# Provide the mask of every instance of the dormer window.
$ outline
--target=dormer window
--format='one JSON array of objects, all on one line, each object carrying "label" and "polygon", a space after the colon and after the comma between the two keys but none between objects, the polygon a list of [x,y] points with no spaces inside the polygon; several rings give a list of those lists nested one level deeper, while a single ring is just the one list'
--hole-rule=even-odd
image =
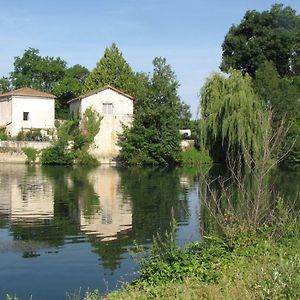
[{"label": "dormer window", "polygon": [[23,112],[23,119],[24,121],[28,121],[29,119],[29,112]]},{"label": "dormer window", "polygon": [[113,113],[113,104],[111,103],[103,103],[103,115],[112,115]]}]

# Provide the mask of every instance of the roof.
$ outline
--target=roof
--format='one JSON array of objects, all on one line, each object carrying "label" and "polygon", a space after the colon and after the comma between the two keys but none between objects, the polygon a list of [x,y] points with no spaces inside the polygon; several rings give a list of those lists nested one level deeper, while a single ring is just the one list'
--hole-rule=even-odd
[{"label": "roof", "polygon": [[49,98],[55,98],[55,96],[49,93],[47,93],[30,88],[26,87],[22,87],[24,88],[17,89],[6,93],[0,94],[0,98],[16,96],[27,96],[32,97]]},{"label": "roof", "polygon": [[123,92],[109,85],[104,86],[104,87],[93,90],[90,92],[73,99],[70,100],[66,103],[70,103],[76,101],[77,101],[90,96],[101,92],[105,90],[109,89],[128,98],[132,100],[135,100],[134,97],[130,96],[130,95]]}]

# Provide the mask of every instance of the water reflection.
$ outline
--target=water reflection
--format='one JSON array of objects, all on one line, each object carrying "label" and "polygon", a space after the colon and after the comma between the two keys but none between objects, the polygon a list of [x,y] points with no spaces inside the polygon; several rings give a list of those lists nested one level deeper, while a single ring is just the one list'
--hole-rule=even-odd
[{"label": "water reflection", "polygon": [[[17,294],[21,299],[31,292],[38,299],[45,299],[54,292],[48,291],[54,283],[60,299],[66,290],[71,291],[77,289],[100,288],[104,293],[108,288],[104,282],[108,282],[109,288],[114,288],[120,278],[131,279],[137,266],[128,255],[128,249],[136,243],[149,246],[155,234],[169,229],[171,219],[174,215],[178,222],[178,240],[183,241],[193,235],[192,239],[199,239],[199,203],[195,176],[178,170],[150,170],[106,168],[102,167],[90,170],[82,168],[50,167],[1,164],[0,172],[0,281],[10,294]],[[22,270],[26,270],[26,278],[21,278]],[[16,280],[23,284],[13,285]],[[36,286],[32,286],[31,282],[35,282]]]},{"label": "water reflection", "polygon": [[[47,241],[50,246],[59,246],[65,243],[65,236],[80,236],[84,233],[98,242],[108,242],[122,237],[144,243],[149,242],[157,231],[167,231],[173,213],[181,224],[186,223],[190,216],[189,212],[187,195],[192,183],[187,175],[163,170],[118,169],[101,167],[93,170],[88,170],[79,168],[49,167],[17,165],[8,165],[2,164],[0,174],[0,214],[6,216],[6,222],[9,226],[14,239],[21,240]],[[68,242],[74,242],[73,238]]]},{"label": "water reflection", "polygon": [[80,229],[88,234],[92,234],[98,237],[103,241],[109,241],[117,238],[118,233],[131,230],[132,226],[132,210],[130,198],[124,198],[120,190],[120,175],[115,169],[109,168],[102,168],[101,173],[98,169],[91,171],[88,175],[88,180],[94,191],[94,196],[98,196],[94,204],[93,214],[92,215],[88,206],[87,208],[87,198],[85,194],[80,195],[79,203],[80,209]]},{"label": "water reflection", "polygon": [[[115,287],[119,279],[131,280],[137,267],[129,256],[128,251],[135,243],[140,244],[147,248],[151,243],[153,235],[168,230],[172,216],[176,218],[178,224],[176,241],[180,244],[201,238],[200,228],[210,229],[214,227],[213,221],[200,203],[205,189],[204,173],[208,180],[225,173],[223,168],[217,166],[209,171],[204,169],[150,170],[106,168],[102,167],[90,170],[81,168],[49,167],[1,164],[0,171],[0,292],[16,294],[22,299],[27,299],[31,293],[34,299],[62,299],[65,292],[81,288],[83,290],[97,288],[104,292]],[[275,172],[269,176],[274,184],[283,194],[287,193],[294,199],[298,188],[299,176]],[[249,179],[248,187],[252,190],[253,182]]]},{"label": "water reflection", "polygon": [[12,221],[22,222],[24,219],[24,224],[34,222],[38,223],[43,220],[52,219],[54,216],[54,203],[53,186],[48,184],[48,180],[42,173],[40,169],[34,171],[33,173],[23,165],[17,165],[13,166],[9,165],[2,165],[0,172],[0,195],[1,199],[0,208],[0,212],[9,216]]}]

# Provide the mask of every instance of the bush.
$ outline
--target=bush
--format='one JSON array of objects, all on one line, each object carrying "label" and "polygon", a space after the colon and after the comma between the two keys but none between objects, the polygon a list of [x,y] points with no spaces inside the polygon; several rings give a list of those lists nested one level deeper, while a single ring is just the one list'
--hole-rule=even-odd
[{"label": "bush", "polygon": [[18,140],[16,141],[40,141],[44,139],[44,138],[41,133],[41,130],[39,129],[33,129],[29,131],[25,131],[21,130],[18,134],[16,139]]},{"label": "bush", "polygon": [[83,151],[78,151],[76,157],[76,163],[81,166],[91,167],[98,166],[99,164],[98,160],[88,153],[89,152]]},{"label": "bush", "polygon": [[1,128],[0,131],[0,140],[8,140],[8,135],[6,133],[4,128]]},{"label": "bush", "polygon": [[72,165],[74,161],[74,156],[72,153],[68,152],[65,151],[64,145],[62,145],[58,143],[52,147],[50,147],[46,149],[42,150],[41,157],[41,162],[42,164],[67,165]]},{"label": "bush", "polygon": [[181,163],[181,165],[185,166],[189,166],[205,164],[211,164],[212,162],[212,160],[207,150],[197,150],[196,148],[192,147],[190,148],[189,148],[185,151],[182,152]]},{"label": "bush", "polygon": [[37,158],[38,152],[39,154],[38,150],[35,149],[30,147],[23,147],[22,150],[27,157],[26,162],[26,163],[30,163],[28,164],[35,162]]}]

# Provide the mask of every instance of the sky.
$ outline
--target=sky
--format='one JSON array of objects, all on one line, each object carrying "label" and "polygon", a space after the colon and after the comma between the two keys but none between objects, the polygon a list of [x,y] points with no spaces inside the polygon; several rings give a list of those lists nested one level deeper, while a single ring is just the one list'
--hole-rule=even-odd
[{"label": "sky", "polygon": [[[179,95],[184,102],[190,105],[194,118],[196,115],[199,99],[198,95],[201,87],[212,72],[219,71],[219,67],[222,57],[222,42],[231,25],[239,23],[247,10],[269,10],[276,1],[266,0],[116,0],[25,0],[0,0],[1,9],[0,18],[0,76],[8,76],[13,69],[14,56],[22,56],[25,49],[30,47],[39,49],[41,56],[61,57],[71,66],[75,64],[80,64],[92,70],[103,54],[105,49],[115,42],[134,71],[152,72],[153,68],[152,62],[155,57],[160,56],[165,57],[175,73],[180,84]],[[294,8],[300,15],[300,0],[288,0],[279,2]]]}]

